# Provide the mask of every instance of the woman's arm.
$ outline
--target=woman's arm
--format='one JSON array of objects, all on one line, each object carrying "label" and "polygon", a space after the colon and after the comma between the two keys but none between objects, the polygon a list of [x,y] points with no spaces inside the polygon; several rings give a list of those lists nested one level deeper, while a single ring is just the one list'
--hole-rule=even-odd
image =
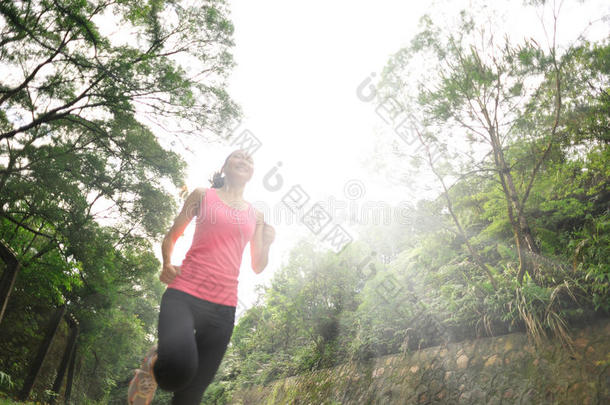
[{"label": "woman's arm", "polygon": [[265,223],[262,212],[255,210],[256,216],[256,227],[252,238],[250,241],[251,248],[252,268],[256,274],[260,274],[265,268],[267,266],[269,249],[275,238],[275,229],[270,225]]},{"label": "woman's arm", "polygon": [[180,272],[180,267],[171,264],[171,257],[176,241],[182,234],[194,216],[197,215],[201,202],[206,190],[205,188],[197,188],[188,196],[179,215],[176,217],[172,226],[164,238],[161,249],[162,250],[163,266],[160,279],[163,283],[170,284],[173,280]]}]

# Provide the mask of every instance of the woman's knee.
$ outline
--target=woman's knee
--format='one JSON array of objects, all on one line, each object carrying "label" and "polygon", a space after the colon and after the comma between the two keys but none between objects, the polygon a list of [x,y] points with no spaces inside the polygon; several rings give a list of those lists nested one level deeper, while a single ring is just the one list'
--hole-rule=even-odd
[{"label": "woman's knee", "polygon": [[176,391],[186,386],[194,377],[197,371],[197,357],[189,355],[186,353],[170,353],[166,356],[159,356],[154,366],[154,372],[155,378],[159,387],[167,391]]}]

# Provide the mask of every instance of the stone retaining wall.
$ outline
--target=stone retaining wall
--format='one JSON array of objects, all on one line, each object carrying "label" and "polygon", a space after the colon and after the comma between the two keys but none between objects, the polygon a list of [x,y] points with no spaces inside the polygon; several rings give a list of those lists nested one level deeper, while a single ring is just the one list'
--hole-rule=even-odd
[{"label": "stone retaining wall", "polygon": [[276,381],[265,387],[253,387],[236,392],[231,403],[244,405],[281,404],[359,404],[579,404],[610,404],[610,320],[604,320],[573,333],[574,347],[572,352],[553,340],[537,350],[524,334],[516,333],[498,337],[473,340],[420,350],[402,355],[391,355],[373,359],[369,364],[349,363],[334,368]]}]

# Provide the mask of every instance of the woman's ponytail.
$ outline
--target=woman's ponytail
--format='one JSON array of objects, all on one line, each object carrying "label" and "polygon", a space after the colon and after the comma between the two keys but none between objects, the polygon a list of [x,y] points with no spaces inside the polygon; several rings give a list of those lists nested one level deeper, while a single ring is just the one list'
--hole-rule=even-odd
[{"label": "woman's ponytail", "polygon": [[222,171],[218,171],[213,174],[213,178],[208,181],[211,183],[211,188],[221,188],[224,184],[225,179],[221,172]]}]

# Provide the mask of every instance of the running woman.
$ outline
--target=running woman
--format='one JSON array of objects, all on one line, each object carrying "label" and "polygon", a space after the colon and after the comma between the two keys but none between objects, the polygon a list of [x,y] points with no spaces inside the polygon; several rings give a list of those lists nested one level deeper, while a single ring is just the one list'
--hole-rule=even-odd
[{"label": "running woman", "polygon": [[[243,199],[244,188],[253,175],[253,159],[245,150],[236,150],[227,157],[220,171],[216,172],[211,181],[211,188],[198,188],[189,195],[162,244],[163,265],[160,280],[168,286],[161,299],[158,327],[158,344],[149,350],[129,385],[128,404],[147,405],[151,403],[157,388],[173,392],[172,405],[200,405],[203,394],[213,378],[225,353],[233,331],[237,301],[238,275],[245,245],[250,241],[252,262],[252,268],[257,275],[267,266],[269,249],[275,238],[275,229],[264,221],[263,214]],[[172,265],[170,259],[176,241],[194,217],[198,217],[191,246],[180,266]]]}]

